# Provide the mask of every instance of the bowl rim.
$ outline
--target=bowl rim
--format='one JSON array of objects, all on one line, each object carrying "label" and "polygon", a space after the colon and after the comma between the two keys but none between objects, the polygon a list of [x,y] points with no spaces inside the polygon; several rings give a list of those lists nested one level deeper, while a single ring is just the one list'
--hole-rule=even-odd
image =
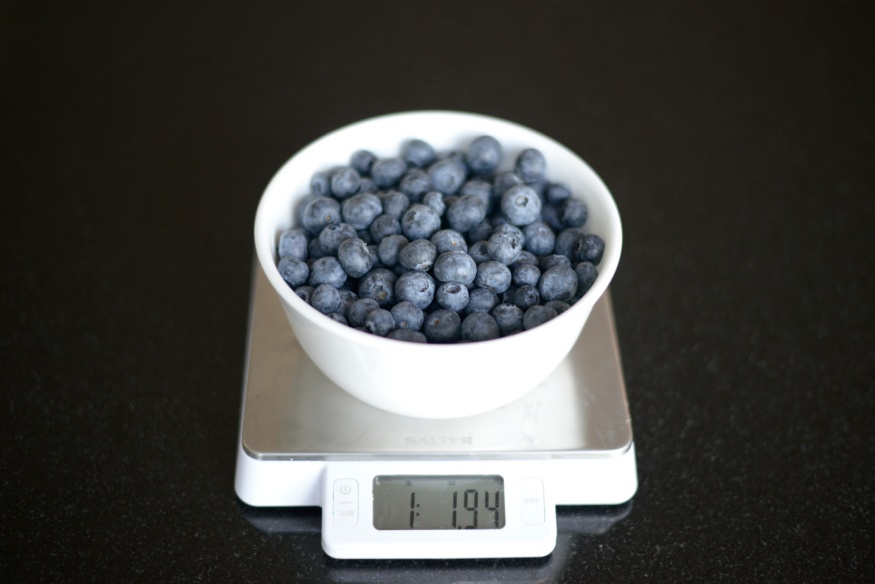
[{"label": "bowl rim", "polygon": [[[300,148],[279,167],[265,187],[258,201],[254,226],[255,245],[257,258],[269,281],[285,304],[295,309],[296,313],[309,322],[342,339],[375,348],[391,349],[395,351],[417,353],[422,351],[450,353],[475,350],[480,346],[491,349],[502,344],[507,345],[530,342],[536,336],[551,337],[567,320],[560,317],[577,315],[585,321],[582,313],[591,311],[593,305],[607,290],[619,264],[623,243],[623,232],[621,218],[613,195],[602,179],[588,163],[568,147],[543,133],[518,123],[490,115],[461,111],[424,109],[381,114],[350,123],[324,134]],[[295,293],[282,279],[276,267],[276,241],[268,242],[267,232],[276,232],[276,217],[267,212],[267,203],[279,180],[301,155],[340,135],[361,127],[399,118],[419,118],[424,116],[452,118],[456,120],[468,120],[474,123],[485,120],[505,126],[548,142],[554,147],[560,149],[589,176],[587,182],[592,184],[609,213],[605,219],[611,223],[615,233],[605,251],[596,281],[583,297],[557,317],[537,327],[511,335],[483,341],[446,343],[420,343],[400,341],[372,334],[335,321],[308,304]],[[410,137],[415,137],[413,128]]]}]

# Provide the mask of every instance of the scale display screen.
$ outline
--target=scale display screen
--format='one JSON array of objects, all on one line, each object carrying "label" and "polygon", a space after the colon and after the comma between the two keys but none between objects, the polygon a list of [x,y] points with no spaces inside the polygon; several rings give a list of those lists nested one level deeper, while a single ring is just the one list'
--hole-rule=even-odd
[{"label": "scale display screen", "polygon": [[393,475],[373,477],[373,525],[376,530],[432,530],[455,529],[502,529],[505,525],[505,502],[503,477],[497,475],[483,476],[459,475],[435,476],[410,476]]}]

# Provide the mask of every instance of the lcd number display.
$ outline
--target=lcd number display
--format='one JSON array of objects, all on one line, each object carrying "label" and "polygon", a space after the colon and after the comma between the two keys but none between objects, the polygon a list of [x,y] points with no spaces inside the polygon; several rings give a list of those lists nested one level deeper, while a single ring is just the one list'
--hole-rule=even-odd
[{"label": "lcd number display", "polygon": [[499,476],[461,476],[376,476],[373,481],[374,527],[379,530],[502,529],[505,523],[503,478]]}]

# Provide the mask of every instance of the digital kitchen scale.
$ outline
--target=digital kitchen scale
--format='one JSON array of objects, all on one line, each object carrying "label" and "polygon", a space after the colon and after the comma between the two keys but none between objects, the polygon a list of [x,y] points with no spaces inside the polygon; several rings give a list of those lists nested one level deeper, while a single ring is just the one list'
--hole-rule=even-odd
[{"label": "digital kitchen scale", "polygon": [[556,506],[619,505],[630,500],[638,488],[633,437],[609,294],[598,301],[574,349],[547,380],[518,400],[493,411],[464,418],[435,420],[404,417],[374,408],[344,392],[320,372],[299,346],[277,297],[259,266],[255,265],[235,491],[243,502],[254,507],[322,507],[322,547],[329,556],[342,559],[389,559],[543,557],[554,551],[557,534]]}]

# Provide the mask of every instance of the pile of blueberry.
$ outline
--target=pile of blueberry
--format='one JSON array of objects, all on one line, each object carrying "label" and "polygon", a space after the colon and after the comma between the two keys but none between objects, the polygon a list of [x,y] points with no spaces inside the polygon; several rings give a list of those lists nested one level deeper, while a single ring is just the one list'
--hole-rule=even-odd
[{"label": "pile of blueberry", "polygon": [[480,136],[462,150],[441,154],[420,138],[406,141],[397,157],[380,158],[366,150],[355,151],[347,165],[312,175],[311,192],[296,211],[297,226],[281,234],[278,244],[278,270],[289,286],[315,309],[337,321],[377,335],[405,341],[439,343],[482,341],[513,334],[538,326],[564,312],[593,285],[604,250],[603,239],[584,230],[588,209],[564,184],[546,180],[546,160],[540,150],[529,148],[517,154],[513,171],[498,172],[503,146],[492,136]]}]

